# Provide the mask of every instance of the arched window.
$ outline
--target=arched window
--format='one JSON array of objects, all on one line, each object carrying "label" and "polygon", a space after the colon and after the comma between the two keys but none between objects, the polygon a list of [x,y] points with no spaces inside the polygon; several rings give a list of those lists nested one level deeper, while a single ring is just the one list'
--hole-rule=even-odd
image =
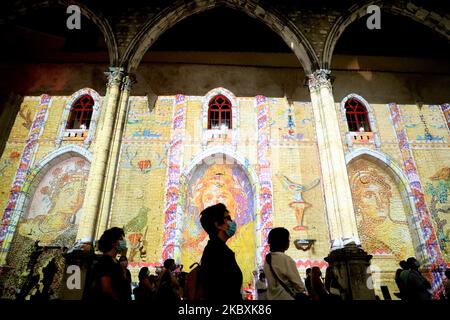
[{"label": "arched window", "polygon": [[218,95],[211,99],[209,104],[208,115],[208,129],[232,129],[232,107],[230,101],[223,95]]},{"label": "arched window", "polygon": [[363,104],[359,100],[354,98],[350,98],[345,102],[346,115],[349,131],[357,132],[361,131],[370,132],[371,130],[367,110]]},{"label": "arched window", "polygon": [[85,129],[89,129],[90,124],[93,112],[94,100],[90,95],[83,95],[73,104],[70,113],[69,118],[67,122],[66,129],[80,129],[82,124],[85,126]]}]

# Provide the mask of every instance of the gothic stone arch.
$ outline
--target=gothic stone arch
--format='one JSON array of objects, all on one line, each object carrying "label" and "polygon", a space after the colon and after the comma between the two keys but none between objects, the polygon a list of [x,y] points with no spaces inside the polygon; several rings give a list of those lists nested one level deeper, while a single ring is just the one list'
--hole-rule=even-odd
[{"label": "gothic stone arch", "polygon": [[132,73],[136,70],[140,62],[144,55],[155,41],[167,30],[180,21],[194,14],[200,13],[214,8],[222,6],[241,11],[265,24],[282,37],[282,38],[293,51],[301,63],[306,74],[311,74],[314,69],[319,65],[317,56],[313,48],[307,39],[290,20],[271,8],[264,7],[253,0],[236,1],[216,0],[201,0],[191,3],[187,3],[183,1],[178,1],[156,15],[153,19],[146,23],[131,42],[121,60],[121,65],[128,65],[128,71]]},{"label": "gothic stone arch", "polygon": [[408,226],[411,234],[415,253],[418,258],[421,259],[425,258],[427,254],[426,252],[425,243],[420,225],[418,219],[418,214],[414,202],[414,198],[406,176],[399,165],[387,155],[379,151],[364,148],[360,148],[347,154],[345,158],[348,167],[353,161],[360,159],[364,159],[377,165],[381,169],[388,173],[397,185],[404,201],[404,204],[407,208],[410,214],[407,217]]},{"label": "gothic stone arch", "polygon": [[381,8],[381,12],[385,11],[396,15],[400,15],[411,18],[411,19],[428,27],[445,37],[446,39],[450,39],[450,32],[449,25],[444,23],[449,19],[441,14],[416,5],[411,1],[398,1],[394,2],[383,0],[376,0],[374,1],[365,1],[362,3],[358,3],[352,6],[346,11],[347,13],[338,18],[332,27],[327,37],[324,47],[322,59],[322,67],[328,70],[331,66],[332,56],[337,42],[348,26],[349,26],[355,21],[367,15],[367,7],[370,5],[376,5]]}]

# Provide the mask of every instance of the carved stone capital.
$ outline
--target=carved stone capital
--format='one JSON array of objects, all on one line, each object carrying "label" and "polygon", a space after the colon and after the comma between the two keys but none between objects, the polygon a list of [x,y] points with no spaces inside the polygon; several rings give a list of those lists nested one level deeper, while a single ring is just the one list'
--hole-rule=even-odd
[{"label": "carved stone capital", "polygon": [[105,74],[107,77],[107,86],[109,87],[116,86],[120,86],[122,82],[122,80],[125,74],[124,69],[120,67],[113,67],[109,68],[109,71],[105,72]]},{"label": "carved stone capital", "polygon": [[316,90],[323,86],[330,86],[331,88],[331,76],[330,78],[331,71],[326,69],[320,69],[316,71],[308,76],[308,86],[310,90]]},{"label": "carved stone capital", "polygon": [[122,80],[122,85],[121,89],[124,90],[131,91],[133,85],[137,82],[135,76],[132,74],[127,74],[129,75],[125,75]]}]

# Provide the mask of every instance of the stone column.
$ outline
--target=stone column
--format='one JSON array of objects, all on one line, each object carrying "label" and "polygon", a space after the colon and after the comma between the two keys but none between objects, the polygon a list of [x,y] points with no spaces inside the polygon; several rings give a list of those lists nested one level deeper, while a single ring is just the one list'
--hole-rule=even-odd
[{"label": "stone column", "polygon": [[58,299],[65,300],[75,300],[92,299],[91,287],[93,284],[93,277],[94,263],[98,261],[100,255],[96,256],[92,250],[90,251],[75,251],[63,254],[65,261],[65,271],[59,287]]},{"label": "stone column", "polygon": [[114,190],[115,187],[121,148],[122,137],[127,117],[129,104],[129,98],[132,86],[134,82],[134,77],[128,75],[123,77],[122,82],[118,110],[118,114],[114,126],[108,164],[106,169],[105,186],[102,193],[98,221],[96,229],[95,239],[98,239],[106,229],[110,227],[111,212]]},{"label": "stone column", "polygon": [[122,80],[124,76],[123,68],[112,68],[107,72],[108,78],[108,88],[106,100],[102,107],[102,115],[97,130],[96,139],[94,144],[93,157],[83,208],[83,212],[80,221],[77,237],[82,243],[92,243],[95,236],[96,224],[97,226],[101,201],[102,191],[105,185],[105,177],[111,146],[118,106],[118,102],[120,95]]},{"label": "stone column", "polygon": [[309,86],[313,110],[322,176],[322,180],[325,197],[325,204],[329,227],[329,231],[331,244],[331,250],[342,248],[346,245],[353,242],[358,246],[360,243],[358,234],[346,164],[344,154],[344,150],[339,128],[339,122],[341,118],[338,115],[334,101],[329,74],[329,70],[319,69],[309,76]]},{"label": "stone column", "polygon": [[331,252],[325,260],[335,269],[341,284],[347,291],[347,299],[354,300],[368,300],[375,299],[373,287],[370,282],[370,272],[368,268],[372,257],[361,249],[359,238],[344,153],[344,149],[338,124],[341,119],[338,115],[332,92],[332,87],[329,75],[331,71],[320,69],[309,76],[309,87],[314,115],[325,199],[325,205],[327,214],[331,247]]},{"label": "stone column", "polygon": [[333,267],[341,285],[345,290],[345,300],[375,300],[375,294],[369,268],[372,256],[368,254],[356,244],[352,243],[347,245],[342,249],[332,251],[325,259],[331,267]]}]

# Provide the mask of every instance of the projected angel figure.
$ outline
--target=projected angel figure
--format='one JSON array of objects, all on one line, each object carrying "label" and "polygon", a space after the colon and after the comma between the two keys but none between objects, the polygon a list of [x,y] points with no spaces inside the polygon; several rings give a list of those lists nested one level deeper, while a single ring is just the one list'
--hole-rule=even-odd
[{"label": "projected angel figure", "polygon": [[305,230],[309,228],[303,224],[304,216],[306,210],[312,206],[310,203],[304,201],[303,197],[303,193],[307,191],[312,189],[318,185],[321,179],[316,179],[307,186],[302,185],[295,182],[283,175],[281,176],[277,175],[286,191],[290,191],[294,196],[294,201],[289,204],[290,207],[294,209],[297,222],[297,225],[293,229],[296,231]]}]

